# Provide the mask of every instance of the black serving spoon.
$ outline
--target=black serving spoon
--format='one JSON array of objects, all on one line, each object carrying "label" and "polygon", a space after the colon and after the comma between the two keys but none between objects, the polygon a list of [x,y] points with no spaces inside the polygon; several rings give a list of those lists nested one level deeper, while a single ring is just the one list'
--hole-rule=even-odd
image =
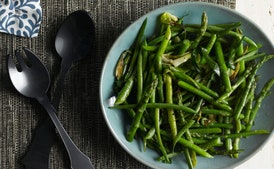
[{"label": "black serving spoon", "polygon": [[[90,15],[86,11],[82,10],[78,10],[70,14],[66,19],[59,29],[56,36],[55,43],[55,48],[57,52],[62,59],[60,72],[55,87],[52,103],[56,110],[58,110],[60,100],[62,93],[63,83],[68,72],[73,63],[82,59],[88,55],[92,49],[95,36],[95,29],[93,21]],[[48,117],[36,130],[33,140],[30,146],[29,150],[23,160],[23,163],[26,167],[26,169],[48,169],[49,159],[49,154],[52,146],[56,139],[56,134],[54,126]]]}]

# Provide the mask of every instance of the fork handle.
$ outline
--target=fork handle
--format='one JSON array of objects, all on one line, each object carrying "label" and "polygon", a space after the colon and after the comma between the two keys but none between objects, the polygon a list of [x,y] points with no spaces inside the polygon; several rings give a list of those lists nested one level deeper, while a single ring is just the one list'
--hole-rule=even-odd
[{"label": "fork handle", "polygon": [[46,95],[44,96],[46,97],[38,98],[38,100],[43,106],[46,110],[48,114],[56,128],[65,146],[69,156],[71,164],[71,168],[74,169],[94,169],[94,168],[89,157],[88,157],[79,150],[79,149],[74,143],[62,125],[57,116],[55,112],[56,112],[55,108],[52,106],[48,99]]}]

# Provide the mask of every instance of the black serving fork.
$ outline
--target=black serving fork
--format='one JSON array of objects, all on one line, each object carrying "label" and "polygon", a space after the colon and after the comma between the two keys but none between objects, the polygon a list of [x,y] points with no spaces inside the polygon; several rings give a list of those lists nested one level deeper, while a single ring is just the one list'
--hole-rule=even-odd
[{"label": "black serving fork", "polygon": [[18,62],[18,65],[14,62],[13,57],[9,54],[8,63],[8,70],[10,78],[14,86],[18,92],[27,97],[34,98],[44,107],[56,128],[65,146],[69,156],[71,164],[71,169],[94,169],[91,162],[89,157],[82,153],[74,143],[62,125],[58,118],[56,114],[56,110],[55,109],[50,102],[46,94],[49,88],[50,84],[50,78],[48,70],[46,68],[36,55],[32,53],[29,49],[25,48],[24,47],[24,51],[28,59],[27,64],[18,50],[14,53]]}]

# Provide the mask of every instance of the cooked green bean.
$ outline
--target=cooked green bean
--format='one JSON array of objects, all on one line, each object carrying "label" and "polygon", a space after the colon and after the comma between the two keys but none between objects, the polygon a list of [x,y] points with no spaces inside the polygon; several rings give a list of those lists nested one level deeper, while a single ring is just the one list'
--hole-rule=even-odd
[{"label": "cooked green bean", "polygon": [[[173,102],[173,93],[172,84],[172,80],[171,76],[167,73],[165,75],[165,81],[166,97],[166,102],[172,104]],[[173,138],[175,138],[177,134],[177,128],[176,117],[173,109],[167,109],[168,116],[168,120],[170,128],[171,133]]]},{"label": "cooked green bean", "polygon": [[178,140],[178,144],[179,143],[188,148],[193,150],[198,154],[204,157],[209,158],[213,158],[213,156],[200,147],[183,138],[181,138]]},{"label": "cooked green bean", "polygon": [[[185,106],[186,105],[181,105],[165,103],[147,103],[146,106],[148,108],[155,108],[166,109],[170,109],[181,110],[187,113],[196,114],[197,112],[189,107]],[[109,108],[127,109],[133,108],[137,108],[138,104],[128,104],[124,105],[115,105]]]},{"label": "cooked green bean", "polygon": [[201,110],[203,114],[211,114],[225,116],[231,116],[232,114],[232,113],[228,111],[215,109],[204,108]]},{"label": "cooked green bean", "polygon": [[[197,158],[196,153],[195,151],[188,148],[185,148],[187,157],[185,158],[187,158],[188,166],[190,166],[190,168],[195,167],[197,163]],[[185,134],[185,138],[190,141],[190,142],[194,144],[194,142],[190,132],[189,133],[189,129],[186,129]],[[182,93],[177,93],[176,98],[177,96],[178,101],[178,105],[182,105],[183,103]],[[181,118],[182,123],[185,124],[187,122],[185,118],[184,112],[179,110],[179,112],[178,112]],[[188,159],[189,158],[191,159]]]},{"label": "cooked green bean", "polygon": [[142,96],[143,88],[143,58],[142,51],[140,52],[139,53],[137,61],[137,102],[139,102]]},{"label": "cooked green bean", "polygon": [[258,58],[265,56],[265,54],[263,53],[256,53],[259,51],[255,50],[241,57],[234,61],[236,63],[241,61],[245,61],[246,62],[251,61]]},{"label": "cooked green bean", "polygon": [[215,100],[214,99],[212,96],[211,96],[202,91],[187,83],[183,81],[179,81],[178,84],[178,86],[182,87],[184,89],[197,95],[201,97],[210,102]]},{"label": "cooked green bean", "polygon": [[169,159],[177,156],[181,154],[180,152],[173,152],[166,155],[168,156],[164,157],[166,156],[162,156],[156,159],[157,161],[161,161],[166,162],[165,159],[166,157]]},{"label": "cooked green bean", "polygon": [[159,49],[157,51],[155,58],[156,59],[155,62],[156,66],[155,64],[156,67],[155,68],[158,74],[159,73],[162,71],[162,56],[164,53],[171,37],[171,33],[170,26],[168,26],[166,30],[166,32],[164,38],[161,43]]},{"label": "cooked green bean", "polygon": [[[185,147],[195,151],[198,154],[204,157],[209,158],[213,158],[213,156],[204,150],[200,147],[189,141],[183,138],[180,138],[178,141],[178,143],[184,146]],[[162,130],[161,131],[161,132],[164,136],[169,137],[169,134],[166,132]]]},{"label": "cooked green bean", "polygon": [[202,135],[208,133],[221,133],[222,132],[221,128],[196,128],[194,129],[190,129],[190,132],[195,135]]},{"label": "cooked green bean", "polygon": [[160,110],[159,108],[155,108],[154,114],[155,113],[154,117],[155,123],[156,133],[159,146],[159,148],[161,151],[164,157],[166,162],[170,162],[170,158],[167,156],[167,152],[163,144],[160,131]]},{"label": "cooked green bean", "polygon": [[[232,139],[230,138],[226,138],[224,142],[225,142],[225,147],[226,151],[231,151],[233,147],[232,143]],[[229,117],[225,117],[224,120],[224,122],[225,124],[229,124],[230,122],[230,118]],[[231,134],[231,129],[234,129],[232,128],[228,129],[226,129],[224,130],[224,134]]]},{"label": "cooked green bean", "polygon": [[213,34],[210,38],[210,39],[206,47],[207,54],[209,54],[211,51],[217,39],[217,35],[215,34]]},{"label": "cooked green bean", "polygon": [[249,131],[238,133],[231,134],[227,134],[220,136],[223,138],[241,138],[254,135],[269,134],[269,131],[263,130],[252,130],[254,131]]},{"label": "cooked green bean", "polygon": [[200,148],[204,148],[202,149],[207,150],[215,146],[221,146],[223,144],[221,140],[222,139],[218,137],[218,138],[213,139],[208,141],[200,146],[202,147]]},{"label": "cooked green bean", "polygon": [[[148,61],[148,52],[146,50],[142,50],[142,68],[143,72],[142,72],[144,75],[147,67]],[[143,46],[147,46],[147,41],[145,40],[144,39]]]},{"label": "cooked green bean", "polygon": [[224,58],[223,50],[221,44],[221,43],[218,39],[215,43],[215,50],[217,58],[217,62],[219,66],[220,70],[220,73],[223,81],[222,81],[224,84],[224,86],[226,90],[226,92],[229,92],[231,89],[231,83],[229,77],[228,71]]},{"label": "cooked green bean", "polygon": [[193,169],[194,168],[194,164],[193,164],[189,149],[190,148],[185,148],[184,151],[184,153],[188,166],[189,169]]}]

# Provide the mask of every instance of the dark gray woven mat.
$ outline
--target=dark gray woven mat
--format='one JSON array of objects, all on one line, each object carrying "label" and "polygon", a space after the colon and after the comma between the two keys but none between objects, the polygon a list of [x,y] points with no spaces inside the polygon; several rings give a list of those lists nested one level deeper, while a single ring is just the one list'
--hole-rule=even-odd
[{"label": "dark gray woven mat", "polygon": [[[92,14],[96,25],[96,33],[95,50],[90,54],[88,58],[75,65],[71,71],[65,83],[63,96],[60,107],[60,118],[71,137],[83,152],[90,156],[96,168],[101,169],[141,169],[148,168],[130,156],[119,146],[110,133],[104,121],[99,104],[99,97],[98,93],[100,73],[103,62],[106,55],[113,42],[126,27],[141,16],[154,9],[162,6],[178,2],[184,2],[184,0],[88,0],[41,0],[43,12],[43,18],[41,30],[38,38],[23,38],[5,34],[0,34],[0,169],[23,169],[21,160],[31,141],[33,132],[35,128],[45,116],[45,112],[35,100],[23,97],[16,92],[8,78],[6,65],[8,53],[14,53],[15,49],[29,48],[40,57],[50,70],[52,78],[55,79],[59,68],[60,59],[54,51],[54,39],[57,29],[68,14],[79,9],[84,9]],[[50,169],[56,169],[69,168],[66,152],[60,140],[53,147],[50,159]],[[222,4],[227,7],[234,8],[236,0],[202,0],[205,2]]]}]

